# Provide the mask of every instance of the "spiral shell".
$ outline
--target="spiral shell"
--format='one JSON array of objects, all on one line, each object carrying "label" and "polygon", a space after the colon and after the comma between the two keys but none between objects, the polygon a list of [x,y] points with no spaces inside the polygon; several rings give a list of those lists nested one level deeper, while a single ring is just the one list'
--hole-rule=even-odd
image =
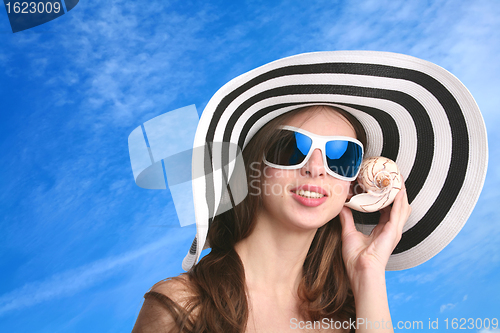
[{"label": "spiral shell", "polygon": [[345,205],[352,209],[363,212],[372,212],[377,211],[387,206],[393,202],[396,195],[401,190],[402,182],[402,178],[398,168],[395,162],[385,157],[372,157],[363,160],[358,177],[358,183],[365,192],[354,196]]}]

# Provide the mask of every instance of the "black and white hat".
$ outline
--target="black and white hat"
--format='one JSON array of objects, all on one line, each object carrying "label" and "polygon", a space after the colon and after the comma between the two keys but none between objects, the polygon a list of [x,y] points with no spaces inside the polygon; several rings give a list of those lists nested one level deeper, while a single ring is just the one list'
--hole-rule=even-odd
[{"label": "black and white hat", "polygon": [[[396,161],[404,178],[412,213],[404,228],[402,238],[390,258],[387,266],[387,270],[398,270],[410,268],[427,261],[439,252],[454,238],[464,225],[477,202],[486,175],[488,155],[486,129],[481,113],[471,94],[457,78],[444,69],[430,62],[402,54],[366,51],[332,51],[301,54],[271,62],[235,78],[218,90],[204,109],[196,131],[194,147],[207,147],[195,163],[204,163],[204,176],[193,179],[193,192],[197,234],[190,251],[183,263],[183,268],[187,270],[197,261],[205,243],[211,220],[224,202],[224,187],[234,170],[230,162],[238,153],[234,147],[243,149],[255,133],[270,120],[286,112],[308,105],[331,105],[345,110],[358,119],[366,131],[368,144],[365,156],[384,156]],[[357,229],[368,234],[378,221],[378,213],[354,213]],[[228,164],[228,168],[219,167]]]}]

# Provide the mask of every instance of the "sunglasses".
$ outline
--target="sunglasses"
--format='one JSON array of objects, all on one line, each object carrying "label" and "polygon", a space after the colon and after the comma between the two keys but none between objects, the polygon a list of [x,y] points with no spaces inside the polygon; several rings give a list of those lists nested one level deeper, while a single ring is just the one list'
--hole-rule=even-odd
[{"label": "sunglasses", "polygon": [[280,126],[277,140],[271,144],[264,154],[263,160],[265,164],[271,167],[281,169],[300,169],[305,165],[316,148],[321,150],[323,157],[324,166],[327,173],[339,179],[349,181],[355,180],[358,174],[363,156],[363,146],[361,142],[351,137],[339,136],[320,136],[292,126]]}]

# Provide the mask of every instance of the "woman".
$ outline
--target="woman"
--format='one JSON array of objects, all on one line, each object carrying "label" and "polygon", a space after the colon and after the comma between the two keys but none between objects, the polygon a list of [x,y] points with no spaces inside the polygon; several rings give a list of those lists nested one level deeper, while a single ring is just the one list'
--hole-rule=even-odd
[{"label": "woman", "polygon": [[[324,144],[306,153],[297,146],[307,158],[296,168],[286,168],[276,154],[282,153],[286,145],[278,144],[287,130],[308,135],[315,140],[340,139],[379,154],[391,156],[390,144],[397,146],[396,156],[402,160],[403,170],[422,170],[422,147],[429,147],[429,141],[439,151],[440,139],[418,137],[418,145],[405,149],[416,154],[412,162],[406,162],[405,150],[397,150],[412,135],[404,134],[405,118],[392,110],[378,116],[382,137],[377,139],[366,113],[375,119],[384,98],[395,103],[393,83],[388,80],[380,81],[377,92],[373,86],[380,76],[380,63],[390,60],[405,70],[403,60],[412,65],[415,60],[406,56],[376,53],[349,53],[349,60],[363,65],[359,73],[344,74],[353,70],[345,63],[346,53],[324,52],[287,58],[264,66],[232,81],[218,92],[206,107],[194,141],[216,142],[217,135],[244,147],[243,156],[250,191],[243,201],[211,220],[206,243],[213,249],[184,275],[156,284],[147,295],[133,332],[282,332],[295,330],[320,331],[392,332],[385,282],[385,270],[396,252],[396,261],[402,259],[404,268],[415,266],[437,253],[435,247],[422,255],[422,246],[413,249],[424,239],[429,244],[439,231],[399,243],[405,223],[411,212],[406,188],[399,192],[392,206],[381,210],[377,225],[366,235],[356,230],[352,212],[343,205],[348,199],[356,173],[343,173],[330,169],[324,160]],[[432,121],[439,109],[426,106],[427,100],[416,103],[405,98],[398,102],[412,117],[419,104],[431,120],[426,133],[438,131],[440,127]],[[413,182],[413,199],[421,191],[432,197],[434,189],[426,183]],[[193,247],[197,257],[205,244],[202,224],[198,222],[198,238]],[[453,216],[453,202],[439,207],[449,215],[439,221],[442,227],[451,226],[449,216]],[[387,114],[391,115],[400,130],[398,140],[388,140],[392,123]],[[325,75],[337,70],[335,60],[340,65],[342,76],[334,74],[329,79],[342,82],[324,84]],[[478,195],[481,186],[469,184],[465,175],[464,186]],[[441,199],[438,195],[433,203],[419,206],[430,212]],[[426,215],[413,222],[413,231],[426,222]],[[217,181],[206,181],[215,170],[210,170],[204,181],[215,188]],[[416,250],[421,252],[416,264],[407,255],[415,257]],[[429,167],[427,178],[434,179],[435,170]],[[211,193],[209,185],[195,193]],[[447,232],[444,238],[451,240],[457,233]],[[477,117],[477,110],[461,110],[464,114],[468,112]],[[424,125],[415,122],[417,135]],[[366,75],[368,81],[358,80],[360,74]],[[459,219],[464,222],[467,217],[461,211]],[[367,102],[364,107],[351,102]],[[450,173],[457,164],[449,163]],[[329,106],[341,102],[342,108]],[[251,134],[253,125],[257,128],[256,134]],[[294,105],[305,106],[292,111]],[[442,109],[449,108],[443,101]]]},{"label": "woman", "polygon": [[[385,267],[390,255],[400,238],[403,226],[411,211],[405,192],[401,190],[392,209],[384,209],[378,225],[370,236],[366,236],[356,230],[350,209],[343,207],[347,199],[351,182],[334,177],[326,172],[321,151],[316,149],[302,168],[294,170],[284,170],[270,167],[263,163],[259,169],[250,168],[249,181],[255,180],[260,173],[262,182],[259,192],[251,193],[237,208],[243,216],[245,210],[256,213],[251,217],[237,219],[232,210],[214,221],[208,237],[213,250],[184,276],[155,285],[146,300],[135,327],[136,331],[179,331],[175,320],[195,331],[222,332],[280,332],[307,325],[306,321],[323,321],[320,326],[326,328],[333,325],[323,317],[346,322],[343,327],[348,328],[349,318],[355,321],[353,294],[356,301],[356,316],[372,321],[391,322],[385,289]],[[362,138],[364,134],[360,125],[356,123],[359,135],[346,117],[332,107],[314,106],[286,114],[268,124],[253,138],[244,151],[244,159],[250,164],[264,155],[263,149],[273,145],[268,138],[280,124],[296,127],[318,135]],[[321,194],[322,198],[299,196],[299,187],[304,190]],[[230,303],[222,314],[211,302],[220,297],[220,305]],[[194,311],[185,319],[176,311],[190,311],[192,306]],[[166,300],[167,310],[161,301]]]}]

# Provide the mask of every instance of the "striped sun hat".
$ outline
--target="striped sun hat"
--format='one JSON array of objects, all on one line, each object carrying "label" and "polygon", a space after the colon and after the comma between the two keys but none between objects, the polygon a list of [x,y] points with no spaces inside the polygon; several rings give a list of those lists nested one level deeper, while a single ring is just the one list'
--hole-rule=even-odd
[{"label": "striped sun hat", "polygon": [[[366,51],[332,51],[301,54],[277,60],[236,77],[215,93],[202,113],[195,135],[194,147],[205,147],[192,163],[203,166],[203,177],[193,177],[193,193],[197,232],[195,240],[182,266],[186,271],[197,261],[203,248],[209,247],[206,238],[213,217],[227,201],[224,190],[235,169],[235,163],[231,163],[258,130],[269,121],[286,112],[309,105],[331,105],[342,109],[356,117],[363,126],[367,135],[368,146],[365,156],[384,156],[396,161],[404,178],[412,213],[404,228],[401,240],[393,252],[387,266],[387,270],[398,270],[410,268],[427,261],[439,252],[458,234],[470,215],[478,199],[486,175],[488,155],[486,129],[481,113],[471,94],[457,78],[444,69],[430,62],[402,54]],[[365,213],[353,212],[357,228],[368,235],[378,221],[379,213]]]}]

